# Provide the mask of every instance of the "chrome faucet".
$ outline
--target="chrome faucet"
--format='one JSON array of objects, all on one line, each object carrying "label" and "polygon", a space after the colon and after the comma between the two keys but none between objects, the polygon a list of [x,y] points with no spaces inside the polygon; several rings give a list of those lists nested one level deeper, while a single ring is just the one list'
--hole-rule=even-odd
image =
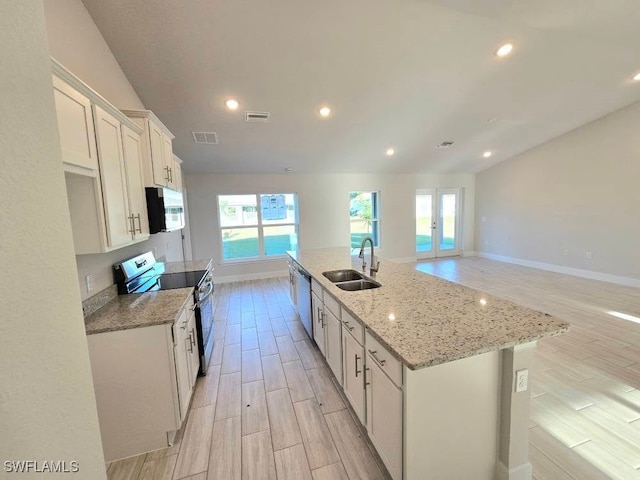
[{"label": "chrome faucet", "polygon": [[363,272],[366,271],[366,262],[364,254],[365,245],[368,240],[371,244],[370,259],[371,263],[370,270],[370,276],[374,276],[375,273],[378,272],[380,261],[376,262],[374,252],[374,243],[371,237],[365,237],[362,241],[359,256],[363,260],[362,264],[362,268]]}]

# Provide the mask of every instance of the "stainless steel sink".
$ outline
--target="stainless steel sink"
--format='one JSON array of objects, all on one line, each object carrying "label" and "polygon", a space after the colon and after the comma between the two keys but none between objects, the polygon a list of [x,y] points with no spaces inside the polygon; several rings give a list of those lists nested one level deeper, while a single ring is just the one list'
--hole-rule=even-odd
[{"label": "stainless steel sink", "polygon": [[377,288],[381,286],[381,284],[377,282],[371,280],[367,280],[361,279],[362,280],[346,281],[341,283],[337,283],[336,286],[342,290],[351,291],[356,291]]},{"label": "stainless steel sink", "polygon": [[331,271],[323,272],[323,276],[324,276],[332,282],[335,283],[344,282],[363,279],[363,275],[357,271],[352,269],[344,269],[342,270],[335,270]]}]

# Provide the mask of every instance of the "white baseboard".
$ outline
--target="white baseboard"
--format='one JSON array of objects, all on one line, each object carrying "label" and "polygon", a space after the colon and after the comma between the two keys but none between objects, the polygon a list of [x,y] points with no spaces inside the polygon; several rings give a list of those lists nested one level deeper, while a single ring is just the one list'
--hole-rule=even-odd
[{"label": "white baseboard", "polygon": [[246,274],[237,275],[221,276],[219,277],[214,275],[214,283],[228,283],[244,281],[255,280],[269,279],[270,278],[287,277],[289,274],[288,270],[281,271],[277,271]]},{"label": "white baseboard", "polygon": [[640,288],[640,279],[633,278],[602,273],[586,270],[545,263],[498,255],[484,252],[475,252],[475,256],[482,258],[490,259],[507,263],[511,263],[523,266],[581,277],[596,280],[632,287]]}]

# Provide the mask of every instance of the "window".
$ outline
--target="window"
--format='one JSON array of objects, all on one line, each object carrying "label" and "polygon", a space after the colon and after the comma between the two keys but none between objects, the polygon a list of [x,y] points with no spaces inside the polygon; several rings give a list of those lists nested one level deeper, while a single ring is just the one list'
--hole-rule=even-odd
[{"label": "window", "polygon": [[350,192],[350,232],[351,248],[360,248],[363,238],[369,236],[373,239],[375,247],[379,246],[379,192]]},{"label": "window", "polygon": [[295,250],[297,246],[298,217],[297,212],[297,199],[295,194],[247,194],[243,195],[218,195],[218,210],[222,249],[222,261],[252,260],[276,257],[284,255],[287,250]]}]

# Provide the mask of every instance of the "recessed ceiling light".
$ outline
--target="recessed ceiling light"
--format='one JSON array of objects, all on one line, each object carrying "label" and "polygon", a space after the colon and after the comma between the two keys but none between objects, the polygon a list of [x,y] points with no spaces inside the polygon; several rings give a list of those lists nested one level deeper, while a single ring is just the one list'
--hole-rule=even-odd
[{"label": "recessed ceiling light", "polygon": [[488,158],[492,156],[492,152],[490,151],[485,151],[483,154],[484,159],[485,158]]},{"label": "recessed ceiling light", "polygon": [[496,56],[500,57],[504,57],[508,55],[512,52],[513,48],[513,44],[508,43],[503,45],[496,51]]},{"label": "recessed ceiling light", "polygon": [[395,150],[392,148],[388,148],[386,151],[386,155],[389,156],[393,156],[395,154]]},{"label": "recessed ceiling light", "polygon": [[638,74],[634,75],[633,80],[636,81],[640,81],[640,73],[636,73]]},{"label": "recessed ceiling light", "polygon": [[331,114],[331,110],[328,106],[324,106],[320,108],[319,112],[322,117],[327,117]]},{"label": "recessed ceiling light", "polygon": [[238,109],[239,105],[239,103],[237,100],[233,99],[227,99],[225,103],[226,107],[230,110],[234,110]]}]

